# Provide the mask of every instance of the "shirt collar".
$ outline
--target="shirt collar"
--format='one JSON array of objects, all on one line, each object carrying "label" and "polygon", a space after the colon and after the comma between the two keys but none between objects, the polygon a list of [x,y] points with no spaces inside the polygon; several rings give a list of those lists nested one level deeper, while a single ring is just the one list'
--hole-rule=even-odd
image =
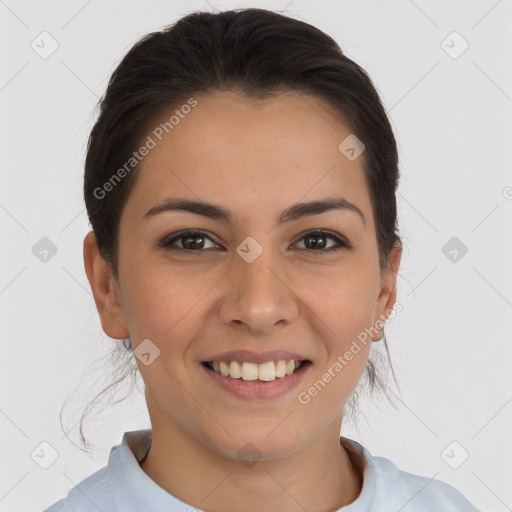
[{"label": "shirt collar", "polygon": [[368,512],[375,509],[374,505],[377,483],[377,477],[378,469],[370,452],[358,442],[341,436],[340,443],[345,447],[352,462],[358,469],[358,471],[363,473],[363,486],[359,495],[355,501],[338,510],[344,512]]},{"label": "shirt collar", "polygon": [[[110,454],[107,467],[109,482],[115,512],[139,512],[143,510],[154,512],[189,512],[193,507],[182,502],[166,491],[153,481],[142,469],[139,464],[146,456],[151,445],[152,433],[150,429],[124,432],[121,445],[113,447]],[[363,470],[363,488],[358,498],[354,502],[339,510],[343,512],[363,512],[371,510],[376,486],[376,470],[372,455],[361,444],[348,438],[340,437],[341,444],[346,448],[352,462]]]},{"label": "shirt collar", "polygon": [[125,432],[121,445],[112,448],[108,462],[108,475],[113,504],[113,511],[118,512],[140,512],[141,510],[155,512],[188,512],[192,507],[180,501],[155,483],[142,469],[139,464],[147,454],[151,445],[152,433],[150,429],[129,432]]}]

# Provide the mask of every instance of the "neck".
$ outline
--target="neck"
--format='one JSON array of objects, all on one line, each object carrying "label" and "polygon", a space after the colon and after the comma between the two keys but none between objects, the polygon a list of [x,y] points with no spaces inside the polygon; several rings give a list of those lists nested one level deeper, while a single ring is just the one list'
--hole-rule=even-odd
[{"label": "neck", "polygon": [[278,459],[266,460],[256,460],[250,463],[227,457],[183,430],[167,418],[167,422],[152,422],[152,443],[148,454],[141,464],[142,470],[162,488],[180,500],[197,508],[209,511],[224,511],[229,503],[229,511],[258,512],[265,510],[280,510],[290,512],[309,510],[317,512],[337,510],[355,501],[362,489],[363,479],[361,468],[362,460],[357,460],[357,454],[348,451],[340,441],[341,418],[331,424],[322,435],[302,450]]}]

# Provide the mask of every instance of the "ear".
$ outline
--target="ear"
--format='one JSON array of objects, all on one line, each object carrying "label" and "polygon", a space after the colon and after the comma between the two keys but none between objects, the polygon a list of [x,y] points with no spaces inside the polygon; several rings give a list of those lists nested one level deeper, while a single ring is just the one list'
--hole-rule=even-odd
[{"label": "ear", "polygon": [[86,273],[89,281],[104,332],[110,337],[116,339],[126,339],[129,335],[127,330],[123,311],[120,304],[117,282],[113,274],[111,265],[104,260],[99,251],[94,233],[91,231],[85,236],[83,247],[83,254]]},{"label": "ear", "polygon": [[[396,284],[398,272],[402,254],[402,247],[400,243],[396,242],[390,252],[388,259],[388,264],[385,272],[382,276],[382,287],[376,305],[376,318],[374,318],[374,326],[377,321],[381,321],[383,326],[384,323],[390,315],[396,300]],[[379,338],[372,340],[375,341],[379,341],[382,337],[383,329],[382,327]]]}]

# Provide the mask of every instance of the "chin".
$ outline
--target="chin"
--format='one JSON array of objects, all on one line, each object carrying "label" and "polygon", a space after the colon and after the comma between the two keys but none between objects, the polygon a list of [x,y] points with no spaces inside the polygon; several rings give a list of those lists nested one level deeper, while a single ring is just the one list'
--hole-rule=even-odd
[{"label": "chin", "polygon": [[233,425],[228,426],[228,430],[234,437],[230,437],[225,431],[221,439],[210,439],[209,443],[217,452],[226,457],[238,460],[250,468],[256,461],[273,460],[285,457],[293,453],[298,447],[297,445],[300,441],[291,430],[283,425],[279,425],[279,421],[272,422],[272,428],[262,427],[258,428],[254,425],[243,425],[235,429]]}]

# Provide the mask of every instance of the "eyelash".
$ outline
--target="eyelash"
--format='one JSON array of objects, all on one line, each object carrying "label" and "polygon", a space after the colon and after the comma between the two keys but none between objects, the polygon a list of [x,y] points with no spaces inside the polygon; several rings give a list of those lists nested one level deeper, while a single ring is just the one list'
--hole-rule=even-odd
[{"label": "eyelash", "polygon": [[[336,246],[325,249],[301,249],[310,253],[318,253],[322,254],[343,249],[351,249],[352,245],[345,240],[340,238],[332,233],[321,229],[310,231],[304,234],[296,243],[302,240],[308,236],[320,236],[334,240],[338,244],[337,248]],[[206,232],[199,230],[187,230],[172,236],[172,238],[166,237],[159,243],[159,246],[163,248],[171,249],[189,253],[199,253],[204,252],[209,249],[204,249],[192,250],[174,246],[172,245],[180,239],[190,235],[199,235],[205,237],[213,243],[218,245],[212,238],[208,236]]]}]

